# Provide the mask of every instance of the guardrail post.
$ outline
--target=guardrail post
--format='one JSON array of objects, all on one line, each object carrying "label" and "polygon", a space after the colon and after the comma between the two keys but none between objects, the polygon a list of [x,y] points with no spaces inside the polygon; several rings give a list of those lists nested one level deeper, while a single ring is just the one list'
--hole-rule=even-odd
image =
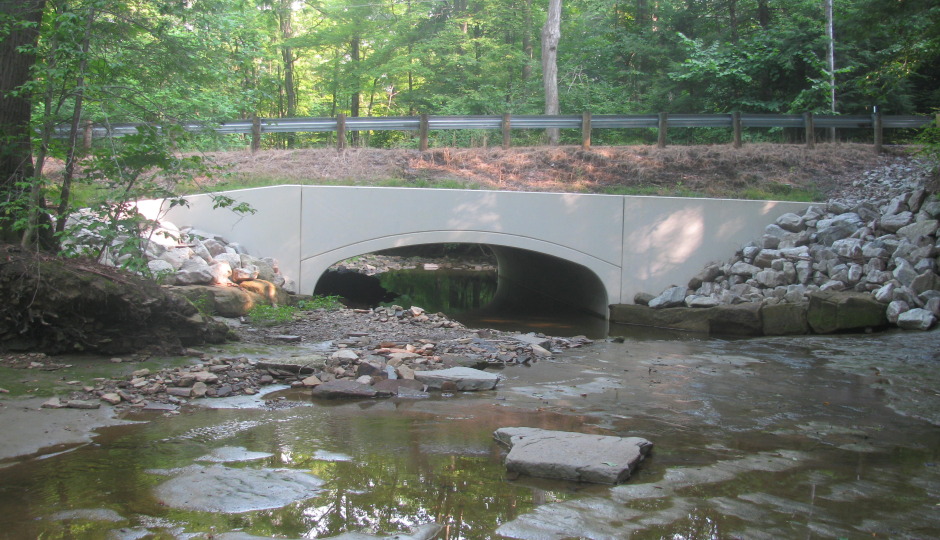
[{"label": "guardrail post", "polygon": [[345,149],[346,145],[346,117],[344,113],[338,113],[336,117],[337,146],[337,150],[341,152]]},{"label": "guardrail post", "polygon": [[813,117],[813,113],[809,112],[803,114],[803,118],[805,130],[805,140],[807,148],[811,149],[815,148],[815,137]]},{"label": "guardrail post", "polygon": [[582,115],[582,148],[587,151],[591,146],[591,124],[592,116],[589,111],[584,111]]},{"label": "guardrail post", "polygon": [[658,137],[657,146],[660,148],[665,148],[667,139],[667,129],[668,115],[664,112],[660,112],[658,122]]},{"label": "guardrail post", "polygon": [[425,113],[421,113],[419,119],[419,145],[420,151],[424,152],[428,150],[429,143],[428,138],[428,115]]},{"label": "guardrail post", "polygon": [[250,146],[251,152],[254,153],[260,150],[261,142],[261,120],[256,114],[252,118],[251,137],[251,141]]},{"label": "guardrail post", "polygon": [[876,154],[882,153],[883,147],[883,125],[882,114],[880,111],[876,111],[873,116],[874,142],[874,150]]},{"label": "guardrail post", "polygon": [[503,149],[509,149],[511,145],[511,115],[508,113],[504,113],[502,119],[502,133],[503,141],[502,143]]},{"label": "guardrail post", "polygon": [[740,111],[734,111],[732,114],[733,142],[733,148],[742,148],[742,126],[741,115]]}]

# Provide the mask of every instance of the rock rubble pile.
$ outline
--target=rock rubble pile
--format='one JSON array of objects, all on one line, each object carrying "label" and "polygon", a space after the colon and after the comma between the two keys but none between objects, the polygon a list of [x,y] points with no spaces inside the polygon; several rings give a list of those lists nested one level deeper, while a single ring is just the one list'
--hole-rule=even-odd
[{"label": "rock rubble pile", "polygon": [[[157,221],[149,228],[142,230],[141,235],[145,245],[144,253],[150,273],[166,285],[230,285],[252,280],[266,281],[290,292],[296,292],[296,285],[293,280],[281,274],[278,261],[273,258],[261,258],[250,255],[241,244],[227,241],[223,236],[190,227],[180,227],[168,221]],[[95,216],[87,211],[79,211],[70,216],[67,226],[78,230],[65,247],[71,246],[76,247],[100,244],[101,240]],[[117,247],[125,241],[127,237],[117,237],[101,258],[103,264],[119,267],[135,255],[121,252]]]},{"label": "rock rubble pile", "polygon": [[[98,378],[90,385],[78,386],[67,398],[52,398],[45,407],[91,408],[103,402],[113,405],[161,411],[175,409],[191,400],[257,394],[263,387],[275,384],[310,389],[312,396],[322,398],[390,398],[415,399],[429,397],[431,392],[449,393],[493,389],[497,383],[499,375],[478,369],[483,367],[533,363],[552,357],[556,352],[592,343],[585,337],[555,338],[532,334],[515,334],[492,331],[470,331],[440,314],[428,315],[419,307],[404,309],[395,307],[372,310],[342,310],[358,322],[353,326],[367,331],[346,331],[344,338],[328,342],[322,353],[272,358],[214,356],[191,350],[202,362],[156,371],[141,368],[122,378]],[[20,367],[31,369],[58,369],[48,356],[23,356]],[[407,327],[411,339],[390,341],[384,338],[383,325]],[[415,337],[429,335],[429,331],[443,328],[453,333],[450,338],[437,340]],[[270,334],[271,340],[289,343],[303,341],[302,336]]]},{"label": "rock rubble pile", "polygon": [[[810,206],[802,214],[788,213],[767,226],[761,239],[745,245],[730,261],[708,265],[685,286],[672,287],[658,295],[639,294],[634,302],[654,308],[686,307],[710,307],[751,302],[766,305],[787,304],[807,304],[816,293],[846,291],[869,294],[882,305],[889,322],[906,329],[930,329],[940,316],[940,291],[938,225],[940,217],[940,199],[923,188],[924,172],[914,167],[893,166],[869,173],[841,198],[830,200],[828,204]],[[879,194],[882,198],[861,197],[867,193]]]}]

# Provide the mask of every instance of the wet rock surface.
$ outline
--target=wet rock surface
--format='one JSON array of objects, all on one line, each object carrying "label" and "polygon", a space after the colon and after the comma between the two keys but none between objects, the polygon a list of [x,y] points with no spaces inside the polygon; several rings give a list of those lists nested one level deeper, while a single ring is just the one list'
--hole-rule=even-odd
[{"label": "wet rock surface", "polygon": [[579,482],[617,484],[627,480],[637,465],[643,460],[653,447],[653,443],[643,438],[596,435],[521,427],[509,427],[496,430],[493,437],[511,449],[505,460],[508,472],[538,477],[555,478]]},{"label": "wet rock surface", "polygon": [[315,496],[320,490],[322,481],[306,473],[291,470],[238,468],[213,465],[206,467],[194,466],[172,471],[151,471],[156,474],[168,474],[174,477],[156,487],[155,493],[167,506],[188,510],[212,512],[238,513],[282,507],[290,503]]}]

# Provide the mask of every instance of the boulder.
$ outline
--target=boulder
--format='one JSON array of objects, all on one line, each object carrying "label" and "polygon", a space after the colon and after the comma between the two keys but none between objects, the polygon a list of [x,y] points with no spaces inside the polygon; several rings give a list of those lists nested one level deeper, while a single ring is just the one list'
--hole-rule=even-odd
[{"label": "boulder", "polygon": [[414,372],[414,378],[431,389],[440,389],[447,383],[454,383],[456,391],[470,391],[491,390],[495,388],[499,380],[499,376],[493,373],[466,367],[456,367],[447,369],[430,371],[418,371]]},{"label": "boulder", "polygon": [[288,293],[269,281],[261,279],[255,279],[239,282],[238,286],[244,290],[263,296],[272,304],[277,305],[287,305],[290,300]]},{"label": "boulder", "polygon": [[311,392],[311,396],[315,398],[334,399],[362,399],[378,397],[379,392],[373,387],[349,380],[338,379],[331,381],[325,382],[314,387]]},{"label": "boulder", "polygon": [[911,281],[910,286],[915,293],[919,295],[932,290],[940,290],[940,276],[932,271],[928,270],[918,275]]},{"label": "boulder", "polygon": [[175,282],[180,285],[205,284],[213,283],[215,278],[212,270],[206,261],[200,257],[193,257],[186,261],[178,271],[175,277]]},{"label": "boulder", "polygon": [[650,441],[637,437],[621,437],[586,434],[521,427],[509,427],[496,430],[494,437],[511,448],[505,462],[508,471],[535,477],[556,478],[572,481],[611,484],[617,484],[628,479],[636,467],[648,454],[654,445]]},{"label": "boulder", "polygon": [[884,305],[880,303],[870,294],[827,290],[811,293],[807,316],[808,323],[815,333],[826,334],[840,331],[861,330],[885,327],[887,323]]},{"label": "boulder", "polygon": [[710,309],[692,308],[653,309],[646,306],[631,304],[615,304],[610,307],[610,322],[614,323],[650,327],[665,328],[704,333],[709,333]]},{"label": "boulder", "polygon": [[807,319],[807,307],[805,303],[765,304],[761,309],[762,330],[764,335],[772,336],[805,334],[809,332],[809,325]]},{"label": "boulder", "polygon": [[648,306],[655,309],[674,307],[683,305],[688,290],[684,287],[675,286],[677,287],[671,287],[650,301],[649,300]]},{"label": "boulder", "polygon": [[912,242],[916,242],[923,236],[936,235],[938,228],[938,220],[926,220],[913,223],[904,227],[900,228],[897,232],[898,235],[907,239]]},{"label": "boulder", "polygon": [[825,223],[825,226],[819,225],[820,229],[817,232],[817,241],[822,244],[828,246],[837,240],[849,237],[859,229],[860,225],[848,220],[839,220]]},{"label": "boulder", "polygon": [[906,302],[902,300],[894,300],[888,304],[886,311],[886,316],[889,323],[896,324],[900,315],[910,310],[910,305]]},{"label": "boulder", "polygon": [[898,213],[884,216],[880,221],[880,228],[885,231],[893,233],[897,232],[900,229],[912,223],[914,218],[912,213],[908,211]]},{"label": "boulder", "polygon": [[323,481],[304,472],[283,469],[230,467],[214,465],[207,467],[194,466],[168,471],[152,471],[175,476],[154,489],[156,497],[167,506],[192,511],[235,514],[283,507],[293,502],[313,497],[319,493]]},{"label": "boulder", "polygon": [[915,330],[929,330],[936,322],[937,318],[931,311],[920,308],[915,308],[900,314],[897,321],[897,325],[901,328]]},{"label": "boulder", "polygon": [[237,287],[219,287],[203,285],[173,286],[173,291],[185,297],[198,307],[223,317],[238,317],[246,315],[249,310],[257,305],[265,305],[269,303],[265,297]]},{"label": "boulder", "polygon": [[710,309],[711,315],[709,322],[709,333],[716,335],[731,335],[758,336],[763,334],[763,324],[761,316],[761,304],[753,302],[730,305],[723,305]]},{"label": "boulder", "polygon": [[786,213],[777,218],[775,223],[781,228],[790,232],[799,232],[805,229],[806,226],[802,217],[794,213]]}]

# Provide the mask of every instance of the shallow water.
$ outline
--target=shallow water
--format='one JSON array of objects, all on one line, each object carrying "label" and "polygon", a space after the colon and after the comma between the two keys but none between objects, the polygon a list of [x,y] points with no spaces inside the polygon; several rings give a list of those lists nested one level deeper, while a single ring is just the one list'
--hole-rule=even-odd
[{"label": "shallow water", "polygon": [[[735,340],[627,338],[624,343],[600,342],[534,365],[506,367],[498,391],[423,400],[313,404],[300,392],[284,391],[280,394],[303,405],[284,409],[198,409],[173,417],[151,416],[146,424],[108,428],[91,444],[44,458],[31,458],[0,469],[0,538],[141,538],[181,538],[239,530],[260,536],[321,538],[356,530],[387,536],[431,521],[445,525],[441,538],[940,538],[940,332],[931,333]],[[502,462],[505,452],[492,439],[493,430],[507,426],[524,426],[650,438],[656,448],[628,483],[614,487],[507,477]],[[177,468],[213,490],[212,468],[298,471],[324,482],[311,496],[279,508],[232,512],[196,510],[163,496],[169,475]]]}]

